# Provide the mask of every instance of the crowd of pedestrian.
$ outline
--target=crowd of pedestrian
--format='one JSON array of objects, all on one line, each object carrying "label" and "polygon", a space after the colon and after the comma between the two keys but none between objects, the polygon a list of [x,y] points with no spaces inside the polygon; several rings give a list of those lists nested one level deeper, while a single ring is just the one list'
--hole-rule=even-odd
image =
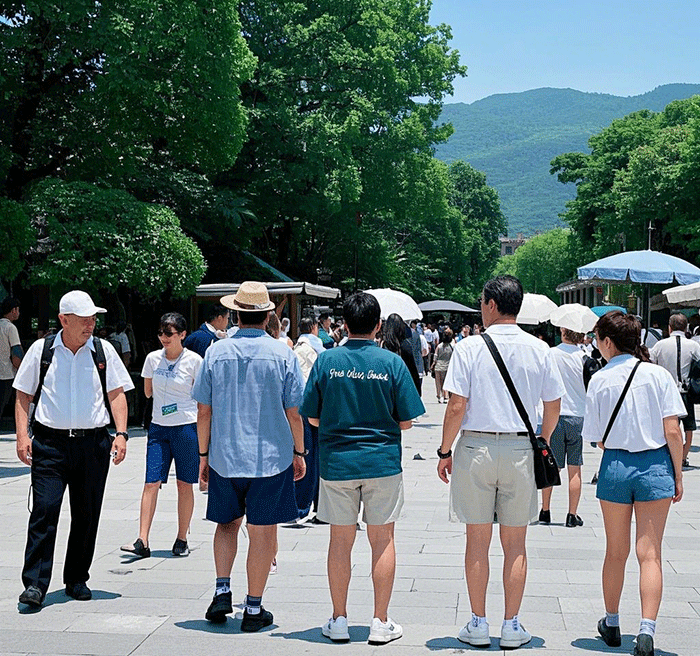
[{"label": "crowd of pedestrian", "polygon": [[[423,413],[422,378],[433,375],[438,403],[446,404],[438,457],[437,477],[450,485],[449,517],[466,525],[465,570],[472,615],[457,637],[473,647],[491,645],[486,603],[493,524],[497,521],[504,558],[502,579],[505,611],[500,631],[500,647],[514,649],[532,640],[519,615],[527,574],[526,531],[539,512],[532,443],[535,426],[568,476],[567,528],[578,527],[583,439],[605,448],[596,484],[607,534],[602,587],[605,614],[597,629],[607,646],[620,646],[619,609],[634,514],[642,616],[634,654],[650,656],[662,592],[661,547],[669,506],[683,497],[682,473],[696,425],[690,387],[695,362],[700,363],[700,345],[686,336],[687,318],[672,314],[668,339],[659,339],[648,352],[637,319],[614,311],[599,319],[592,337],[561,327],[561,344],[553,348],[515,324],[524,294],[518,279],[502,275],[485,284],[480,302],[483,325],[418,324],[394,313],[382,320],[379,302],[362,291],[346,299],[338,322],[328,314],[301,319],[297,343],[291,341],[289,320],[278,315],[264,283],[246,282],[212,308],[199,328],[188,335],[185,317],[173,311],[162,315],[156,331],[162,348],[147,354],[142,370],[145,396],[152,399],[138,537],[120,548],[140,559],[151,556],[149,536],[159,491],[175,461],[178,521],[171,553],[181,558],[189,554],[187,536],[193,512],[195,483],[208,492],[206,518],[214,523],[214,595],[204,617],[219,624],[233,612],[231,573],[238,550],[238,536],[245,520],[250,541],[246,567],[248,584],[241,630],[253,633],[273,623],[273,615],[261,605],[268,577],[276,568],[278,523],[309,521],[330,525],[328,576],[333,612],[320,631],[333,642],[349,641],[347,608],[352,552],[360,516],[367,526],[375,600],[368,642],[381,645],[402,637],[403,628],[388,615],[396,565],[394,526],[404,508],[401,437]],[[32,502],[19,602],[39,609],[49,588],[60,505],[66,487],[71,499],[71,524],[63,575],[66,593],[79,601],[92,598],[87,584],[110,460],[119,465],[127,453],[127,392],[134,387],[126,369],[131,349],[123,324],[102,338],[94,335],[97,314],[104,313],[85,292],[73,290],[59,304],[60,332],[34,342],[24,356],[15,327],[20,304],[5,298],[0,321],[0,411],[13,387],[16,391],[17,454],[31,468]],[[543,489],[538,521],[550,524],[552,487]]]}]

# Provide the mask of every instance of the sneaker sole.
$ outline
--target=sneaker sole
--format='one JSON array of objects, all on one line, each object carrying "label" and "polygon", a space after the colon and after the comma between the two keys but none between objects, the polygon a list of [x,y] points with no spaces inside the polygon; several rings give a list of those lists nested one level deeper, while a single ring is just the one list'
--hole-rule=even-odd
[{"label": "sneaker sole", "polygon": [[330,631],[328,633],[322,628],[322,635],[327,638],[334,642],[341,643],[345,643],[350,641],[349,633],[344,636],[333,636]]},{"label": "sneaker sole", "polygon": [[395,636],[380,636],[382,637],[374,636],[370,636],[368,640],[368,645],[381,645],[386,644],[393,641],[401,638],[403,634]]},{"label": "sneaker sole", "polygon": [[491,641],[490,637],[486,638],[479,638],[469,639],[458,636],[458,640],[462,643],[477,647],[488,647],[491,645]]},{"label": "sneaker sole", "polygon": [[43,604],[43,600],[37,600],[33,598],[29,599],[23,599],[21,595],[18,602],[20,603],[33,608],[40,608]]},{"label": "sneaker sole", "polygon": [[505,640],[501,639],[500,644],[500,648],[505,649],[517,649],[523,645],[527,644],[531,641],[531,637],[523,642],[519,639],[509,640]]},{"label": "sneaker sole", "polygon": [[211,613],[207,612],[205,615],[205,619],[212,623],[218,624],[226,622],[228,618],[226,612],[215,612]]}]

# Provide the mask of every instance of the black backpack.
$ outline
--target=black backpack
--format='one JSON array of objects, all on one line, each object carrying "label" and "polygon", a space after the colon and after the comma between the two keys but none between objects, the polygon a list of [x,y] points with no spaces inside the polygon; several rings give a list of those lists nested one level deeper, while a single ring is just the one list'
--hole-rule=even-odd
[{"label": "black backpack", "polygon": [[[114,423],[107,391],[106,374],[106,359],[101,339],[97,337],[93,337],[94,351],[91,351],[92,357],[98,373],[103,393],[103,399],[110,418],[110,422]],[[40,362],[39,380],[37,388],[33,398],[34,409],[30,421],[30,425],[34,423],[34,418],[37,406],[45,378],[53,357],[53,346],[56,335],[48,335],[44,340],[44,344]]]}]

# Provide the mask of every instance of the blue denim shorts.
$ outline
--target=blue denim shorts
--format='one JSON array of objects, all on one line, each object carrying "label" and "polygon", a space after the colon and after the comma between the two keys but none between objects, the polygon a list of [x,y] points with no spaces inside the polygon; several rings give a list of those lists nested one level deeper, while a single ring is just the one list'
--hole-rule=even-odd
[{"label": "blue denim shorts", "polygon": [[675,481],[673,465],[668,447],[664,446],[657,449],[635,452],[618,449],[605,449],[601,462],[596,494],[598,499],[616,503],[629,504],[672,498],[675,493]]},{"label": "blue denim shorts", "polygon": [[148,434],[146,465],[146,483],[167,483],[169,471],[173,460],[175,460],[176,476],[177,480],[187,483],[194,484],[198,482],[199,474],[199,463],[197,429],[195,423],[175,426],[162,426],[151,422]]}]

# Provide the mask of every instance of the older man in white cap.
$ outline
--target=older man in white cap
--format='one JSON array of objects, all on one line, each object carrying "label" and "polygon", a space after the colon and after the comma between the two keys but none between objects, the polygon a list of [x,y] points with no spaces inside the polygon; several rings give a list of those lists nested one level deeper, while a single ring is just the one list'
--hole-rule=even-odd
[{"label": "older man in white cap", "polygon": [[264,283],[244,281],[236,294],[220,299],[223,305],[238,312],[239,329],[231,338],[216,342],[207,349],[192,394],[198,405],[198,433],[200,454],[200,478],[209,485],[207,519],[217,523],[214,539],[214,556],[216,572],[215,594],[205,616],[211,623],[225,622],[232,609],[230,576],[237,550],[237,537],[244,515],[247,520],[250,544],[247,562],[248,589],[241,628],[245,632],[255,632],[273,623],[273,615],[260,605],[277,544],[277,524],[295,520],[297,516],[294,482],[304,476],[306,469],[302,422],[298,410],[303,395],[304,381],[294,351],[265,333],[270,311],[275,309]]},{"label": "older man in white cap", "polygon": [[[29,349],[19,368],[13,385],[17,392],[16,410],[17,454],[21,461],[31,466],[32,504],[22,578],[25,588],[19,599],[21,603],[38,608],[42,605],[51,579],[56,532],[63,495],[68,486],[71,508],[71,524],[63,573],[66,595],[78,600],[90,600],[92,595],[86,584],[94,552],[99,519],[111,454],[115,464],[120,464],[126,453],[128,408],[124,392],[134,388],[130,376],[112,345],[93,336],[97,314],[107,311],[95,305],[87,293],[75,290],[64,295],[59,302],[59,318],[62,328],[57,335],[38,340]],[[108,430],[111,412],[117,431],[113,440]],[[31,402],[36,407],[33,416],[28,416]]]}]

